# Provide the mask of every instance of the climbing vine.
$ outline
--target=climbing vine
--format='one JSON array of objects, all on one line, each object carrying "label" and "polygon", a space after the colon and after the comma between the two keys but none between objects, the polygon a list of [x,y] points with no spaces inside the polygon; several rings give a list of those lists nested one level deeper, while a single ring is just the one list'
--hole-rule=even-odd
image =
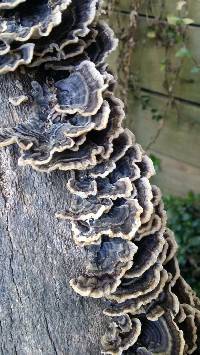
[{"label": "climbing vine", "polygon": [[[159,137],[166,123],[166,119],[169,115],[172,108],[176,110],[177,118],[178,123],[181,119],[178,106],[179,100],[176,95],[177,91],[177,84],[182,83],[195,81],[196,76],[200,73],[200,64],[195,57],[188,45],[189,33],[194,21],[188,14],[188,2],[181,0],[175,2],[174,7],[174,13],[168,13],[167,8],[166,1],[156,2],[156,12],[155,9],[155,0],[138,0],[130,2],[129,9],[126,15],[126,20],[123,22],[123,16],[117,11],[120,1],[118,0],[112,0],[107,7],[108,11],[117,33],[120,42],[118,59],[117,60],[117,70],[119,78],[120,88],[120,95],[124,101],[128,110],[127,100],[128,96],[128,90],[131,86],[131,92],[140,103],[143,110],[150,110],[152,119],[157,121],[157,129],[154,136],[146,145],[146,150],[149,151]],[[148,41],[152,41],[152,44],[164,49],[164,55],[161,61],[158,69],[162,74],[164,78],[162,84],[166,99],[165,105],[162,109],[158,108],[152,103],[151,96],[141,90],[141,78],[143,73],[136,73],[134,70],[134,53],[133,49],[139,41],[144,45]],[[141,34],[139,29],[141,18],[145,23],[145,32]],[[189,66],[189,72],[186,80],[185,73]]]},{"label": "climbing vine", "polygon": [[111,16],[111,23],[113,19],[116,35],[117,34],[119,41],[119,54],[117,58],[117,71],[119,78],[119,94],[125,104],[127,111],[128,109],[128,93],[130,81],[131,71],[131,61],[132,57],[133,49],[135,45],[135,39],[138,21],[138,10],[143,0],[133,0],[129,7],[128,19],[128,23],[123,23],[120,15],[117,9],[120,4],[120,0],[112,0],[107,2],[106,11],[106,16],[110,18],[111,14],[114,13],[113,18]]}]

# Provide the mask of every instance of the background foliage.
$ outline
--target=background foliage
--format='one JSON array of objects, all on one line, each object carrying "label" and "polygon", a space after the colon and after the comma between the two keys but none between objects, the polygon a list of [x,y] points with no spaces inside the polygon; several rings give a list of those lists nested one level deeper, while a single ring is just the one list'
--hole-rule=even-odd
[{"label": "background foliage", "polygon": [[187,281],[200,296],[200,195],[194,195],[193,193],[189,193],[186,197],[179,197],[169,196],[165,197],[165,206],[167,210],[169,219],[169,226],[174,232],[176,236],[177,241],[179,245],[179,251],[178,256],[181,270],[184,277]]}]

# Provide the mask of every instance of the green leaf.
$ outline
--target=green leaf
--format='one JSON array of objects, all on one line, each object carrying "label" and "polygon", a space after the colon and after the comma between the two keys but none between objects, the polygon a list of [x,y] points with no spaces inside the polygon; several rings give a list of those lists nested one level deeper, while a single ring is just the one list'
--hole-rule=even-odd
[{"label": "green leaf", "polygon": [[182,20],[185,25],[189,25],[194,23],[194,20],[190,18],[183,18]]},{"label": "green leaf", "polygon": [[168,24],[175,26],[181,22],[181,18],[176,16],[170,15],[168,17],[167,15],[167,20]]},{"label": "green leaf", "polygon": [[155,31],[151,31],[147,32],[147,37],[151,39],[152,39],[156,38],[156,34]]},{"label": "green leaf", "polygon": [[156,156],[152,154],[151,153],[150,157],[153,162],[154,166],[155,169],[157,173],[160,171],[161,171],[161,160]]},{"label": "green leaf", "polygon": [[185,47],[183,47],[179,49],[176,53],[176,57],[179,58],[185,58],[183,57],[191,58],[192,56],[191,52]]},{"label": "green leaf", "polygon": [[[175,233],[176,239],[178,243],[179,247],[178,254],[179,261],[184,278],[189,282],[192,287],[198,290],[198,294],[200,295],[199,273],[193,272],[200,269],[200,233],[199,235],[200,227],[200,194],[195,194],[191,192],[185,197],[166,196],[164,199],[168,214],[168,220],[169,226]],[[196,264],[196,267],[194,271],[194,264]],[[192,259],[194,263],[191,262]]]},{"label": "green leaf", "polygon": [[191,74],[196,74],[200,73],[200,67],[196,66],[194,66],[191,70]]}]

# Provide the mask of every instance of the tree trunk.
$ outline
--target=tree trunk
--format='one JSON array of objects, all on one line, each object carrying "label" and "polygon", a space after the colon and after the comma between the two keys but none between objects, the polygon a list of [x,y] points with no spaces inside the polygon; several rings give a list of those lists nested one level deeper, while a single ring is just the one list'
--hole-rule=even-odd
[{"label": "tree trunk", "polygon": [[[84,262],[84,252],[71,239],[70,226],[64,221],[55,220],[55,212],[63,208],[67,197],[65,173],[39,174],[28,167],[24,168],[18,167],[17,162],[19,154],[15,146],[0,150],[0,297],[0,355],[10,355],[14,354],[25,355],[37,355],[41,354],[50,355],[58,354],[75,355],[94,355],[100,354],[100,337],[104,332],[105,322],[100,301],[81,297],[74,292],[69,285],[69,280],[79,274]],[[16,107],[9,103],[9,98],[21,94],[20,81],[30,94],[30,83],[26,75],[14,73],[0,77],[1,96],[0,109],[0,127],[13,126],[16,122],[28,119],[30,102]]]}]

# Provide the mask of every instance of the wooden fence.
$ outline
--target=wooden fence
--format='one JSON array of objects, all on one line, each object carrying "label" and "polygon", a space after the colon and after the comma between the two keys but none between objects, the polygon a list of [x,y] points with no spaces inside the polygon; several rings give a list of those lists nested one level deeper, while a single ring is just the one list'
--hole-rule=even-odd
[{"label": "wooden fence", "polygon": [[[155,40],[150,32],[151,24],[159,13],[162,0],[151,0],[152,9],[147,19],[147,1],[139,9],[138,27],[136,33],[136,45],[131,54],[131,62],[129,79],[127,125],[133,130],[139,143],[144,147],[148,147],[150,142],[154,141],[154,135],[159,135],[151,145],[150,153],[160,161],[160,170],[154,181],[162,188],[164,194],[184,195],[191,190],[200,194],[200,69],[198,73],[198,65],[200,65],[200,1],[194,0],[187,0],[188,11],[187,18],[195,21],[188,26],[186,42],[188,51],[185,58],[179,58],[176,54],[180,47],[179,43],[169,50],[172,62],[175,68],[178,61],[182,61],[181,71],[173,89],[173,95],[175,99],[169,110],[165,109],[169,102],[169,93],[164,84],[166,80],[163,64],[166,49]],[[117,34],[122,33],[130,22],[130,12],[131,0],[119,0],[110,17],[111,24]],[[176,10],[176,0],[166,0],[166,15],[174,14]],[[109,58],[115,72],[119,61],[121,53],[120,49]],[[138,81],[140,89],[139,97],[136,93],[135,86]],[[152,116],[158,116],[159,120],[152,119]],[[192,58],[189,57],[192,51]]]}]

